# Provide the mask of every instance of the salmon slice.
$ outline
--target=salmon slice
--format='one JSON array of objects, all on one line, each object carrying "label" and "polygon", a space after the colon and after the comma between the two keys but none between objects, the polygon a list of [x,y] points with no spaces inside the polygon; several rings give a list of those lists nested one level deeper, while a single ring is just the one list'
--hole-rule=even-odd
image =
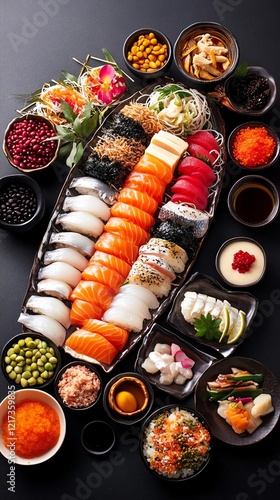
[{"label": "salmon slice", "polygon": [[149,214],[143,210],[129,204],[121,202],[116,202],[111,209],[111,215],[114,217],[120,217],[130,221],[136,224],[146,231],[148,231],[152,226],[154,222],[154,218]]},{"label": "salmon slice", "polygon": [[89,331],[93,332],[98,333],[106,338],[118,351],[122,350],[125,346],[129,336],[129,332],[126,330],[109,323],[95,319],[84,320],[83,328]]},{"label": "salmon slice", "polygon": [[151,215],[154,215],[156,211],[158,206],[158,202],[148,195],[147,193],[133,189],[129,188],[123,188],[120,192],[118,196],[118,201],[131,205],[143,210]]},{"label": "salmon slice", "polygon": [[89,264],[90,264],[94,262],[102,264],[116,271],[124,277],[122,278],[126,278],[132,266],[128,264],[128,263],[121,259],[113,255],[106,252],[99,251],[95,251],[89,262]]},{"label": "salmon slice", "polygon": [[85,280],[92,281],[90,280],[96,281],[111,288],[116,294],[124,280],[123,276],[116,271],[111,269],[104,265],[96,262],[93,262],[86,267],[82,273],[82,279]]},{"label": "salmon slice", "polygon": [[159,203],[162,200],[166,186],[163,182],[154,175],[150,174],[145,174],[141,172],[136,172],[133,170],[128,176],[124,184],[123,188],[129,188],[146,193]]},{"label": "salmon slice", "polygon": [[78,284],[73,290],[70,298],[71,300],[78,299],[92,303],[105,310],[108,308],[115,294],[111,288],[96,281],[91,281],[81,280]]},{"label": "salmon slice", "polygon": [[172,181],[173,175],[172,171],[170,167],[154,157],[153,157],[146,152],[138,161],[136,165],[133,170],[135,172],[146,173],[151,174],[155,176],[167,185]]},{"label": "salmon slice", "polygon": [[81,355],[85,355],[99,362],[107,364],[111,364],[111,363],[119,351],[103,336],[98,333],[88,331],[84,329],[78,329],[70,335],[66,341],[65,345],[77,353]]},{"label": "salmon slice", "polygon": [[98,250],[109,253],[125,261],[130,265],[136,260],[138,253],[138,247],[135,245],[115,235],[111,234],[105,231],[98,239],[95,245],[95,249]]},{"label": "salmon slice", "polygon": [[104,227],[104,231],[114,234],[124,239],[137,246],[141,245],[148,241],[149,235],[144,229],[133,223],[121,217],[111,217]]},{"label": "salmon slice", "polygon": [[84,321],[87,319],[101,319],[103,313],[103,309],[95,304],[79,299],[75,299],[72,304],[70,312],[70,320],[72,325],[82,326]]}]

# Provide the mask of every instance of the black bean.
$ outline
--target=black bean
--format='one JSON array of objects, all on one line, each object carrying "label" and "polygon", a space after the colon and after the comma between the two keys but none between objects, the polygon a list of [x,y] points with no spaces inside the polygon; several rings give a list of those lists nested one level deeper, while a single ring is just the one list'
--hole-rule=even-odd
[{"label": "black bean", "polygon": [[23,223],[30,219],[34,214],[36,210],[37,206],[37,202],[36,197],[32,189],[28,186],[23,186],[14,183],[9,186],[3,187],[0,192],[0,219],[10,224]]}]

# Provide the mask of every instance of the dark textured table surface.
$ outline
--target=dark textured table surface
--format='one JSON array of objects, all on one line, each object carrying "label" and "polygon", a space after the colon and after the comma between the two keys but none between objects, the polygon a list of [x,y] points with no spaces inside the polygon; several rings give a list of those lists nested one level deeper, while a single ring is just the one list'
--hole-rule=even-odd
[{"label": "dark textured table surface", "polygon": [[[157,28],[166,33],[173,44],[182,29],[196,21],[214,21],[225,25],[236,35],[240,48],[240,62],[263,66],[273,74],[278,85],[280,81],[279,52],[280,40],[276,1],[246,0],[220,0],[193,2],[186,0],[164,1],[102,0],[1,0],[1,139],[8,123],[16,116],[16,112],[23,104],[14,95],[28,94],[41,87],[43,83],[60,77],[61,69],[77,75],[79,68],[72,58],[84,60],[88,53],[102,58],[102,48],[107,48],[123,68],[122,45],[127,35],[136,29],[147,26]],[[170,498],[201,500],[275,500],[279,498],[280,476],[280,429],[279,424],[265,440],[258,444],[247,447],[234,447],[215,440],[211,464],[198,478],[176,485],[155,478],[144,468],[138,450],[139,425],[123,427],[113,423],[117,436],[114,454],[96,460],[84,450],[79,442],[82,426],[96,416],[106,418],[101,402],[95,411],[72,413],[66,411],[67,431],[65,442],[59,452],[47,463],[32,467],[15,466],[15,492],[10,491],[8,482],[9,466],[5,458],[0,457],[0,495],[2,499],[33,500],[75,500],[121,498],[125,500],[166,500]],[[279,297],[280,283],[279,252],[279,218],[269,226],[253,230],[240,225],[229,216],[226,202],[229,188],[242,175],[229,161],[215,218],[192,271],[198,271],[218,279],[215,267],[215,256],[219,247],[226,239],[236,236],[247,236],[257,239],[266,250],[268,263],[267,272],[261,283],[249,290],[259,301],[259,308],[253,324],[253,333],[237,350],[235,355],[253,358],[264,364],[280,379],[279,346]],[[0,348],[11,337],[21,331],[17,320],[34,258],[58,195],[69,170],[64,164],[55,164],[51,169],[33,175],[43,189],[46,202],[46,213],[40,224],[28,234],[18,235],[0,230]],[[262,119],[280,133],[280,101],[279,96],[274,106]],[[227,134],[238,124],[246,120],[242,117],[222,108]],[[113,370],[112,375],[133,369],[137,347]],[[280,188],[279,161],[265,173]],[[174,401],[163,392],[155,391],[155,408]],[[16,173],[1,152],[0,176]],[[0,399],[7,395],[7,381],[0,374]],[[180,79],[173,63],[169,74],[176,79]],[[194,403],[191,395],[184,402],[192,407]],[[134,91],[141,87],[141,82],[135,82]],[[110,379],[109,374],[102,374],[105,382]],[[64,355],[63,362],[70,358]]]}]

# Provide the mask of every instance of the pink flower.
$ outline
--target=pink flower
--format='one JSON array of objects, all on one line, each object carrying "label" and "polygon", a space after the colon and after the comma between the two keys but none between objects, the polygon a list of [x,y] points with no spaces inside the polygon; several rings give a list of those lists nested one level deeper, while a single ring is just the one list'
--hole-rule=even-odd
[{"label": "pink flower", "polygon": [[100,103],[107,105],[111,104],[118,96],[125,93],[127,89],[124,78],[116,72],[111,65],[103,65],[99,71],[94,71],[91,75],[89,86],[89,90]]}]

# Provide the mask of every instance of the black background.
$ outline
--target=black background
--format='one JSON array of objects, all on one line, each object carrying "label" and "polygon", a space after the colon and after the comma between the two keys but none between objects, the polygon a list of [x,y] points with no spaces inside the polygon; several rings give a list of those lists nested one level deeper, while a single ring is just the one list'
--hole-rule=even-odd
[{"label": "black background", "polygon": [[[236,35],[240,48],[240,62],[263,66],[280,82],[279,50],[280,40],[276,1],[246,0],[200,1],[112,0],[1,0],[1,103],[0,126],[2,139],[6,127],[23,105],[14,95],[30,93],[41,87],[44,82],[60,78],[62,69],[77,75],[80,68],[71,57],[83,61],[88,53],[102,58],[102,48],[108,48],[123,69],[122,44],[130,32],[142,27],[157,28],[167,34],[173,45],[179,33],[187,26],[198,21],[214,21],[225,25]],[[279,497],[280,475],[280,425],[261,443],[245,448],[234,447],[215,441],[211,464],[198,478],[176,485],[155,479],[144,467],[138,452],[138,438],[139,426],[126,427],[113,424],[118,435],[114,453],[99,460],[85,452],[80,443],[80,435],[83,425],[97,416],[107,419],[100,401],[96,410],[79,413],[66,412],[67,434],[62,448],[48,463],[32,467],[16,466],[16,493],[8,492],[7,476],[10,468],[5,458],[0,457],[0,487],[2,500],[37,499],[74,500],[121,498],[125,500],[188,498],[194,500],[275,500]],[[254,322],[253,334],[236,350],[235,355],[251,357],[263,363],[280,379],[279,348],[279,302],[276,297],[280,289],[279,246],[277,239],[279,218],[267,227],[254,230],[238,224],[229,215],[226,202],[229,188],[243,173],[229,162],[216,215],[192,272],[198,271],[219,278],[215,269],[215,255],[221,244],[230,237],[245,235],[257,239],[266,250],[268,262],[267,272],[261,283],[249,290],[259,299],[259,309]],[[17,320],[34,258],[60,190],[69,170],[63,164],[56,164],[45,172],[32,174],[42,188],[46,199],[46,215],[34,230],[24,235],[16,235],[0,229],[0,345],[22,330]],[[260,119],[280,131],[280,102],[278,98],[272,110]],[[228,135],[232,127],[247,120],[223,108],[222,113]],[[137,346],[114,370],[111,375],[133,369]],[[16,173],[1,151],[0,176]],[[279,161],[264,174],[279,187]],[[162,392],[155,390],[155,407],[170,403],[172,399]],[[1,374],[0,391],[1,400],[7,395],[7,383]],[[176,79],[181,79],[173,64],[169,73]],[[142,82],[135,82],[132,90],[139,90]],[[192,407],[194,401],[190,396],[185,403]],[[105,383],[111,377],[101,373]],[[64,362],[71,358],[63,355]]]}]

